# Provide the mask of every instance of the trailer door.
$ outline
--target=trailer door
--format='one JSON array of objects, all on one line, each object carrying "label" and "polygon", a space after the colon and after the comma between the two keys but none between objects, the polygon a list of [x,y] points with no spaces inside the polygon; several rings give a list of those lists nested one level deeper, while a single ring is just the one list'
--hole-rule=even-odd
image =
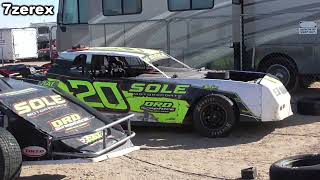
[{"label": "trailer door", "polygon": [[13,58],[13,45],[12,34],[10,29],[2,29],[4,30],[0,30],[0,59],[8,60],[12,60]]},{"label": "trailer door", "polygon": [[37,51],[38,47],[37,46],[37,33],[36,29],[31,28],[29,29],[18,29],[12,30],[13,39],[14,49],[14,60],[17,59],[23,59],[36,58],[38,57],[38,53]]}]

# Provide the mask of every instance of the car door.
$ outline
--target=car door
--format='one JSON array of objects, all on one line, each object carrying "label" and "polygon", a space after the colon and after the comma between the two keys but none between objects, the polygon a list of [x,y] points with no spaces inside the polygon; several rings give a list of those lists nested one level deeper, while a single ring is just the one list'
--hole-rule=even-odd
[{"label": "car door", "polygon": [[[111,57],[103,55],[99,55],[93,54],[87,57],[85,65],[83,65],[83,61],[77,60],[77,57],[74,63],[77,67],[71,68],[58,77],[58,79],[60,82],[60,87],[63,86],[65,91],[69,92],[80,100],[85,103],[91,107],[103,112],[128,113],[129,109],[128,103],[126,102],[121,90],[119,87],[123,80],[121,78],[115,77],[114,78],[108,75],[108,69],[107,65],[104,61]],[[81,67],[79,69],[79,63]]]}]

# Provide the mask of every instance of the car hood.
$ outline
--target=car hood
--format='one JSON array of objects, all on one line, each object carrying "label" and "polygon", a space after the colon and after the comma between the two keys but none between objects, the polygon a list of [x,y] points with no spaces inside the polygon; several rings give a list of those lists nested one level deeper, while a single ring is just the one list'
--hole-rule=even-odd
[{"label": "car hood", "polygon": [[[0,78],[0,99],[1,105],[5,107],[24,120],[31,124],[37,129],[53,139],[57,139],[61,138],[61,140],[56,140],[63,143],[69,147],[80,153],[87,152],[98,153],[104,147],[103,142],[102,130],[98,130],[120,119],[126,117],[104,116],[95,110],[90,108],[75,98],[67,94],[21,81],[8,78]],[[121,126],[117,124],[108,129],[108,133],[106,133],[106,146],[112,146],[116,143],[128,137],[127,133],[123,130]],[[129,148],[133,146],[130,140],[127,140],[126,143],[116,147],[113,149],[118,149]],[[92,139],[92,136],[96,137],[95,142],[88,142]],[[75,136],[73,138],[63,138],[63,137]],[[67,118],[70,120],[62,120]],[[112,139],[108,137],[112,135]]]}]

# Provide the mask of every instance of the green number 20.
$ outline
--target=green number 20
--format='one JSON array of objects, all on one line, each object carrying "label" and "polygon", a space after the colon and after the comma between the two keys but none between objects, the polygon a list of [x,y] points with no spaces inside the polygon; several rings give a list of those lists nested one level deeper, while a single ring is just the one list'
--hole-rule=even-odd
[{"label": "green number 20", "polygon": [[[87,104],[91,107],[96,108],[103,108],[105,107],[109,109],[118,110],[125,110],[129,109],[121,93],[117,87],[117,83],[101,82],[94,82],[93,84],[87,81],[71,80],[68,81],[73,89],[78,89],[80,85],[81,86],[84,86],[89,90],[86,92],[79,93],[75,95],[78,99]],[[103,92],[103,88],[109,88],[113,93],[118,103],[112,104],[108,99],[104,91]],[[101,102],[89,102],[84,99],[97,95],[96,94],[99,96]]]}]

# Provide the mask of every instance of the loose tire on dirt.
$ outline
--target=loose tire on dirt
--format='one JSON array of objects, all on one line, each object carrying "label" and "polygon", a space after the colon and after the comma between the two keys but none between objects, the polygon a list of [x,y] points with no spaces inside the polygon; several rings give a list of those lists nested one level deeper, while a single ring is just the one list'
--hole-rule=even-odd
[{"label": "loose tire on dirt", "polygon": [[215,138],[224,137],[228,135],[234,127],[236,123],[236,115],[235,106],[233,102],[228,98],[224,96],[220,95],[208,95],[203,98],[198,102],[194,108],[193,117],[193,125],[196,131],[201,135],[206,137]]},{"label": "loose tire on dirt", "polygon": [[17,179],[20,175],[22,163],[22,156],[20,147],[13,135],[9,133],[9,132],[2,128],[0,128],[0,180],[12,180]]},{"label": "loose tire on dirt", "polygon": [[272,74],[273,75],[279,78],[280,80],[285,86],[288,90],[292,92],[296,90],[299,86],[298,70],[297,69],[295,65],[288,57],[280,55],[275,55],[271,57],[260,64],[259,71]]},{"label": "loose tire on dirt", "polygon": [[320,116],[320,98],[303,98],[299,100],[298,99],[297,105],[297,109],[299,114],[304,115],[316,116]]},{"label": "loose tire on dirt", "polygon": [[320,178],[320,155],[302,155],[300,156],[290,157],[279,161],[273,164],[270,168],[270,180],[319,180]]}]

